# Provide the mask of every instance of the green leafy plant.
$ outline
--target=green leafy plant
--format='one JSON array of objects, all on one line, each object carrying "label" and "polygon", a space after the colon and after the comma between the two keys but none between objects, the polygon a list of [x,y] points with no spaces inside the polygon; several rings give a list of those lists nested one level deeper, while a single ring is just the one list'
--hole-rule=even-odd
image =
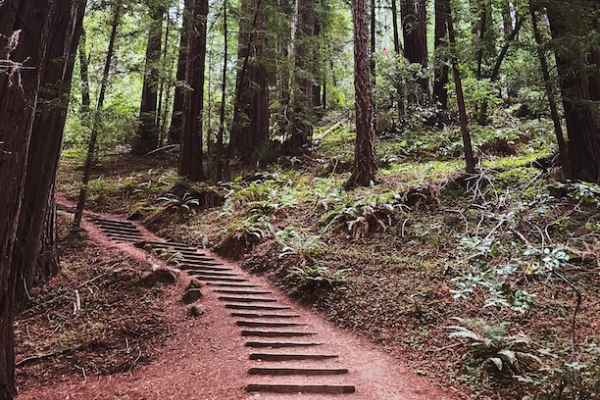
[{"label": "green leafy plant", "polygon": [[187,191],[181,198],[173,194],[169,193],[164,196],[159,197],[156,201],[162,201],[166,202],[165,209],[173,209],[181,212],[185,212],[190,213],[194,207],[199,207],[200,203],[199,199],[193,196]]},{"label": "green leafy plant", "polygon": [[335,271],[323,266],[306,266],[302,267],[293,267],[284,280],[290,285],[294,287],[295,291],[306,293],[314,293],[321,290],[330,290],[342,287],[346,282],[347,269],[343,269]]},{"label": "green leafy plant", "polygon": [[536,363],[541,363],[541,359],[532,351],[533,343],[527,335],[521,333],[513,335],[509,334],[510,323],[505,322],[489,324],[482,319],[469,319],[455,318],[460,325],[449,326],[449,337],[462,340],[468,342],[471,350],[468,354],[479,369],[486,372],[507,375],[518,375]]}]

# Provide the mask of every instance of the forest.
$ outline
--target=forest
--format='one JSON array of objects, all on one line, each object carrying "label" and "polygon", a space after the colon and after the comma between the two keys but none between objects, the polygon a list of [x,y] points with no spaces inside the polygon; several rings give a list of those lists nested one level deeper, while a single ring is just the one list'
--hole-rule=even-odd
[{"label": "forest", "polygon": [[[291,398],[577,400],[600,400],[600,1],[589,0],[0,0],[0,399],[210,399]],[[200,353],[181,353],[191,345]],[[306,346],[309,355],[292,352]],[[245,351],[265,347],[261,354]]]}]

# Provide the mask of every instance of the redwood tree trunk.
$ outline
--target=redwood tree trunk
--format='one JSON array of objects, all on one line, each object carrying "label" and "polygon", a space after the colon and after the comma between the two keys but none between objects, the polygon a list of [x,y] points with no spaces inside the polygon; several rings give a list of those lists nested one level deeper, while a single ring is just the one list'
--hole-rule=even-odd
[{"label": "redwood tree trunk", "polygon": [[448,49],[446,41],[447,31],[447,24],[446,26],[447,14],[444,5],[444,0],[435,0],[435,30],[434,37],[435,59],[435,65],[433,91],[433,99],[439,104],[442,109],[447,109],[448,97],[447,85],[449,81],[449,67],[447,63],[448,59],[446,54]]},{"label": "redwood tree trunk", "polygon": [[[426,14],[427,0],[403,0],[402,7],[402,22],[404,39],[405,55],[406,59],[411,63],[420,64],[425,71],[428,65],[427,28],[427,16]],[[428,93],[428,79],[419,77],[418,82],[421,86],[426,96]]]},{"label": "redwood tree trunk", "polygon": [[234,115],[228,152],[236,154],[243,160],[247,162],[255,160],[259,149],[269,140],[269,103],[267,71],[263,58],[266,48],[266,36],[256,31],[257,27],[264,27],[266,20],[263,12],[260,8],[261,1],[243,0],[241,8],[244,15],[253,15],[252,24],[248,24],[247,19],[241,21],[239,40],[238,60],[243,62],[238,72],[236,83],[236,98],[234,106]]},{"label": "redwood tree trunk", "polygon": [[174,96],[173,104],[173,108],[170,125],[168,143],[171,144],[175,144],[180,143],[181,137],[181,130],[183,122],[182,117],[185,93],[186,89],[184,88],[187,60],[187,41],[189,18],[191,4],[191,0],[185,0],[182,21],[179,50],[176,75],[177,83]]},{"label": "redwood tree trunk", "polygon": [[[299,88],[299,93],[293,97],[293,115],[291,139],[290,141],[292,154],[301,154],[305,152],[312,137],[313,131],[313,127],[312,123],[315,101],[318,96],[314,89],[314,80],[297,76],[297,85]],[[314,62],[314,44],[316,17],[314,6],[314,0],[300,0],[299,21],[300,33],[298,40],[296,63],[296,68],[301,71],[306,75],[315,73]]]},{"label": "redwood tree trunk", "polygon": [[[54,17],[50,26],[50,33],[47,44],[47,61],[43,66],[41,72],[41,83],[35,120],[33,125],[24,194],[17,235],[17,243],[13,255],[13,262],[17,265],[28,266],[19,270],[17,300],[22,301],[34,284],[47,281],[58,268],[58,265],[46,266],[41,270],[34,268],[36,260],[41,253],[41,243],[51,244],[51,240],[43,240],[43,233],[53,232],[53,226],[44,226],[44,222],[53,223],[54,219],[50,210],[54,208],[53,199],[54,184],[57,173],[69,101],[74,62],[85,9],[85,3],[78,7],[71,7],[71,1],[56,2]],[[54,250],[46,248],[50,253]]]},{"label": "redwood tree trunk", "polygon": [[544,49],[544,41],[538,27],[538,19],[536,13],[535,6],[532,1],[530,4],[530,12],[534,36],[537,46],[537,51],[545,86],[545,90],[549,105],[551,116],[553,122],[559,150],[563,175],[568,179],[572,178],[567,144],[565,140],[560,117],[556,100],[546,53]]},{"label": "redwood tree trunk", "polygon": [[[472,143],[470,133],[468,129],[468,119],[462,85],[462,80],[459,65],[458,56],[455,54],[452,55],[452,63],[453,75],[459,111],[461,133],[463,141],[464,150],[465,154],[466,170],[467,173],[472,174],[475,172],[475,160],[472,147]],[[449,42],[453,49],[456,49],[456,37],[454,29],[450,0],[445,0],[443,5],[447,18],[447,23]]]},{"label": "redwood tree trunk", "polygon": [[369,40],[369,32],[367,18],[366,0],[353,0],[354,46],[355,74],[355,97],[356,119],[356,140],[355,157],[351,176],[345,186],[349,188],[359,185],[368,186],[374,181],[377,169],[374,150],[374,132],[372,122],[372,94],[368,44]]},{"label": "redwood tree trunk", "polygon": [[146,53],[144,77],[139,121],[140,121],[137,138],[133,148],[133,153],[137,155],[142,155],[158,147],[159,129],[157,112],[159,79],[158,64],[161,58],[162,38],[162,25],[164,12],[164,8],[160,4],[158,7],[150,5],[152,20],[150,27]]},{"label": "redwood tree trunk", "polygon": [[99,131],[100,119],[100,111],[102,110],[106,93],[111,65],[114,53],[114,49],[123,6],[122,3],[123,0],[118,0],[114,5],[111,31],[103,73],[98,101],[94,115],[91,135],[84,167],[82,182],[73,223],[72,228],[73,232],[79,230],[83,216],[84,209],[87,196],[88,185],[91,173],[92,164],[95,152],[96,144]]},{"label": "redwood tree trunk", "polygon": [[[2,191],[0,198],[0,275],[0,400],[12,400],[16,393],[14,378],[15,361],[14,356],[14,337],[13,326],[18,269],[12,259],[23,198],[29,147],[34,118],[42,67],[45,61],[46,47],[50,24],[55,11],[55,4],[45,0],[6,0],[0,3],[0,59],[5,65],[11,62],[22,63],[25,68],[7,73],[12,69],[4,69],[0,74],[0,145],[0,187]],[[24,269],[28,266],[17,266]]]},{"label": "redwood tree trunk", "polygon": [[[594,106],[593,99],[598,98],[596,81],[590,77],[588,70],[591,65],[589,53],[595,50],[594,44],[587,51],[581,51],[562,45],[555,48],[556,59],[560,81],[563,104],[569,139],[569,153],[571,164],[571,171],[574,178],[590,182],[600,183],[600,114]],[[566,38],[584,43],[593,23],[590,17],[599,13],[600,5],[596,2],[581,0],[557,0],[547,9],[553,37],[558,40]],[[597,79],[598,75],[597,71],[590,74]]]},{"label": "redwood tree trunk", "polygon": [[206,42],[208,7],[208,0],[193,0],[192,4],[190,29],[188,33],[188,52],[186,72],[186,80],[190,87],[185,96],[183,112],[183,121],[179,167],[179,176],[194,181],[200,181],[204,179],[203,162],[203,147],[202,118],[204,90],[204,80],[206,52]]},{"label": "redwood tree trunk", "polygon": [[91,104],[90,92],[89,75],[89,63],[88,58],[86,54],[86,38],[87,36],[85,30],[82,28],[81,32],[78,56],[79,54],[81,87],[82,106],[81,110],[85,117],[90,110]]}]

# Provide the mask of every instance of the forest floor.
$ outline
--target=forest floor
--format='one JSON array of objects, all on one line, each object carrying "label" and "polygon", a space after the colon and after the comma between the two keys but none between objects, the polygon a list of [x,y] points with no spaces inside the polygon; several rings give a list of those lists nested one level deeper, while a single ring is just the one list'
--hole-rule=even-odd
[{"label": "forest floor", "polygon": [[[167,153],[139,159],[124,155],[104,156],[96,167],[91,185],[89,207],[95,211],[135,216],[156,234],[195,246],[215,249],[221,255],[238,261],[253,274],[265,276],[304,305],[318,310],[336,325],[372,341],[420,375],[476,399],[596,399],[600,392],[600,227],[600,189],[594,185],[561,182],[551,155],[552,131],[548,121],[507,121],[494,127],[472,129],[479,154],[479,173],[471,177],[463,174],[458,130],[418,131],[406,136],[379,138],[376,148],[381,167],[376,186],[348,191],[342,189],[351,164],[353,149],[352,134],[344,129],[323,129],[316,132],[317,143],[309,157],[265,159],[263,169],[247,171],[232,183],[194,186],[186,196],[177,184],[176,155]],[[75,152],[65,152],[59,186],[71,199],[75,197],[81,159]]]},{"label": "forest floor", "polygon": [[[245,392],[244,388],[252,378],[247,375],[250,350],[234,325],[234,321],[215,292],[204,286],[202,298],[187,307],[181,300],[182,294],[192,278],[184,271],[176,283],[163,281],[149,271],[158,269],[172,271],[170,264],[156,254],[151,254],[128,243],[115,241],[105,235],[97,225],[84,222],[85,230],[79,237],[61,233],[61,251],[63,269],[59,277],[35,293],[17,320],[17,345],[19,399],[99,399],[188,399],[193,400],[280,399],[283,395],[253,394]],[[459,397],[440,390],[364,340],[335,328],[312,310],[296,306],[295,310],[323,344],[322,352],[336,352],[350,371],[348,378],[357,388],[357,393],[349,396],[357,400],[387,399],[426,400],[432,399],[451,400]],[[254,277],[250,282],[273,292],[268,296],[288,303],[287,297],[266,280]],[[71,217],[60,213],[61,232],[66,232]],[[221,260],[214,254],[207,252],[224,266],[241,272],[238,265]],[[145,240],[161,240],[149,232],[142,230]],[[322,400],[346,397],[338,395],[318,395]],[[292,395],[294,399],[312,399],[315,395]],[[192,308],[201,311],[193,317],[190,312]],[[115,215],[95,215],[115,219]]]}]

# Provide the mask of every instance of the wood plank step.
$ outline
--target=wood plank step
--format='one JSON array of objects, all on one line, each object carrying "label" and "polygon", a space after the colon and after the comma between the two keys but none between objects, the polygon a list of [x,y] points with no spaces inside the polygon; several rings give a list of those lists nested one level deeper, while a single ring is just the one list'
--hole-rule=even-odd
[{"label": "wood plank step", "polygon": [[230,316],[241,318],[258,319],[262,318],[269,319],[284,319],[297,318],[301,318],[301,315],[291,314],[273,314],[251,313],[243,312],[245,313],[236,312],[232,312]]},{"label": "wood plank step", "polygon": [[185,250],[193,250],[195,249],[191,247],[183,244],[178,244],[166,242],[146,241],[142,241],[135,247],[139,247],[142,248],[146,246],[149,246],[153,248],[162,249]]},{"label": "wood plank step", "polygon": [[120,220],[103,217],[96,216],[92,215],[90,215],[86,216],[86,218],[92,221],[97,222],[115,223],[116,224],[129,225],[133,226],[135,225],[130,222],[125,220]]},{"label": "wood plank step", "polygon": [[204,275],[193,275],[199,280],[209,282],[249,282],[249,280],[244,278],[236,278],[219,276],[215,276],[211,275],[212,276]]},{"label": "wood plank step", "polygon": [[116,226],[100,224],[97,224],[102,230],[107,231],[117,232],[136,233],[142,233],[134,226]]},{"label": "wood plank step", "polygon": [[312,332],[283,331],[273,331],[251,330],[242,330],[241,335],[247,337],[245,336],[268,337],[299,337],[312,336],[316,334]]},{"label": "wood plank step", "polygon": [[250,384],[246,386],[246,391],[251,392],[287,393],[321,394],[350,394],[356,392],[355,386],[351,385],[308,385],[286,384]]},{"label": "wood plank step", "polygon": [[277,328],[286,327],[301,326],[305,326],[308,324],[299,323],[281,322],[259,321],[237,321],[236,324],[241,327],[266,327]]},{"label": "wood plank step", "polygon": [[246,347],[257,348],[301,348],[319,346],[323,343],[311,342],[266,342],[254,341],[250,341],[246,343]]},{"label": "wood plank step", "polygon": [[315,354],[282,354],[260,353],[253,353],[249,356],[251,360],[274,361],[274,362],[285,361],[306,361],[325,360],[337,358],[339,357],[337,355]]},{"label": "wood plank step", "polygon": [[217,298],[222,301],[240,302],[243,303],[270,303],[277,302],[277,299],[267,298],[253,298],[243,297],[225,296],[221,296]]},{"label": "wood plank step", "polygon": [[139,240],[143,238],[142,234],[133,234],[115,233],[105,232],[105,235],[109,237],[115,237],[131,239]]},{"label": "wood plank step", "polygon": [[194,266],[186,264],[181,264],[183,265],[178,265],[177,268],[184,271],[196,270],[198,271],[209,272],[213,271],[217,272],[221,271],[225,272],[226,271],[233,271],[233,269],[214,266]]},{"label": "wood plank step", "polygon": [[292,375],[315,376],[319,376],[342,375],[349,373],[348,369],[340,368],[339,369],[335,368],[324,369],[312,368],[251,368],[248,373],[252,375],[285,376]]},{"label": "wood plank step", "polygon": [[215,261],[215,258],[205,256],[200,254],[201,253],[197,253],[197,255],[187,254],[183,254],[179,252],[176,253],[180,254],[182,259],[193,261]]},{"label": "wood plank step", "polygon": [[226,304],[226,308],[230,309],[239,310],[264,310],[268,311],[283,310],[289,310],[292,308],[289,306],[269,306],[257,305],[235,304]]},{"label": "wood plank step", "polygon": [[209,282],[211,283],[207,283],[207,286],[221,287],[232,288],[257,288],[261,287],[259,285],[251,284],[247,284],[227,283],[215,283]]},{"label": "wood plank step", "polygon": [[184,258],[185,259],[177,260],[174,261],[178,261],[182,264],[193,266],[201,267],[204,266],[208,267],[215,266],[222,266],[223,264],[217,261],[206,261],[188,260]]},{"label": "wood plank step", "polygon": [[249,295],[261,295],[272,294],[272,292],[270,291],[262,291],[242,290],[228,290],[219,289],[213,291],[217,293],[228,294]]},{"label": "wood plank step", "polygon": [[234,273],[226,272],[207,271],[197,270],[189,270],[188,273],[195,276],[199,275],[203,276],[220,277],[238,277],[239,275]]}]

